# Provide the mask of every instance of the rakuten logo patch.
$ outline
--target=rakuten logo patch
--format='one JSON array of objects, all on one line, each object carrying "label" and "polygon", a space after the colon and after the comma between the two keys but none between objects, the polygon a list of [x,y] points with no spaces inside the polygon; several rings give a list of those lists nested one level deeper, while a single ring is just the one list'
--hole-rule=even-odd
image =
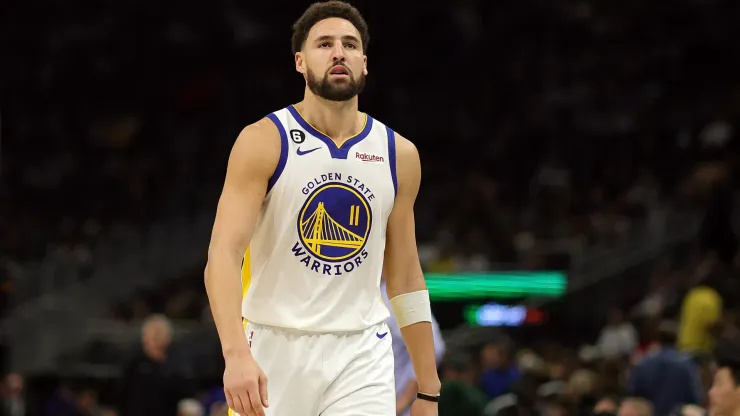
[{"label": "rakuten logo patch", "polygon": [[356,152],[356,155],[355,155],[357,159],[366,162],[376,162],[380,163],[384,162],[384,158],[381,156],[379,156],[372,154]]}]

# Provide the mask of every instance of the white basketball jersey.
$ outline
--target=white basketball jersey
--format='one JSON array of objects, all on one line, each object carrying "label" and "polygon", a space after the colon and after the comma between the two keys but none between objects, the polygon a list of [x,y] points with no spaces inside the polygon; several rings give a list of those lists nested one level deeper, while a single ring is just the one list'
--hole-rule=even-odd
[{"label": "white basketball jersey", "polygon": [[268,185],[268,191],[244,262],[242,277],[245,293],[242,310],[243,318],[259,324],[317,332],[334,332],[362,330],[385,320],[389,313],[381,297],[379,288],[383,264],[387,221],[393,205],[397,186],[395,158],[395,137],[393,131],[369,116],[362,131],[339,147],[327,136],[308,124],[294,107],[290,106],[267,116],[279,127],[282,144],[281,156],[275,172]]}]

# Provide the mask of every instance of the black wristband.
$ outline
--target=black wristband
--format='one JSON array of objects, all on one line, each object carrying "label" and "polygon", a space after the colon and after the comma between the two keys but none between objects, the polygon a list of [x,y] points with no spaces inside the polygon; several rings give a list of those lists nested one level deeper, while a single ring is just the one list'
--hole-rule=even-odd
[{"label": "black wristband", "polygon": [[439,402],[439,395],[429,395],[424,393],[418,392],[417,393],[417,399],[419,399],[434,402]]}]

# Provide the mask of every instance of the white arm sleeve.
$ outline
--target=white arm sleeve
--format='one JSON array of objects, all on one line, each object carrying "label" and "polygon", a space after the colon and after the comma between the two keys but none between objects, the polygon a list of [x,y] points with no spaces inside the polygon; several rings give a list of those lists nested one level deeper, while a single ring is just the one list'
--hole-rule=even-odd
[{"label": "white arm sleeve", "polygon": [[403,294],[389,300],[400,328],[419,322],[432,322],[432,317],[428,290],[424,290]]}]

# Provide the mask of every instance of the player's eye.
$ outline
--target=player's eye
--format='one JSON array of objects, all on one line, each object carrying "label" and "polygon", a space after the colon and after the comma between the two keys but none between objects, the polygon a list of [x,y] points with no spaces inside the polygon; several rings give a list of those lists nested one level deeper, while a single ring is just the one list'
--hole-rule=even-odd
[{"label": "player's eye", "polygon": [[331,46],[329,42],[323,42],[319,44],[319,47],[322,48],[329,47]]},{"label": "player's eye", "polygon": [[356,49],[356,45],[352,43],[345,43],[344,46],[345,48],[352,49]]}]

